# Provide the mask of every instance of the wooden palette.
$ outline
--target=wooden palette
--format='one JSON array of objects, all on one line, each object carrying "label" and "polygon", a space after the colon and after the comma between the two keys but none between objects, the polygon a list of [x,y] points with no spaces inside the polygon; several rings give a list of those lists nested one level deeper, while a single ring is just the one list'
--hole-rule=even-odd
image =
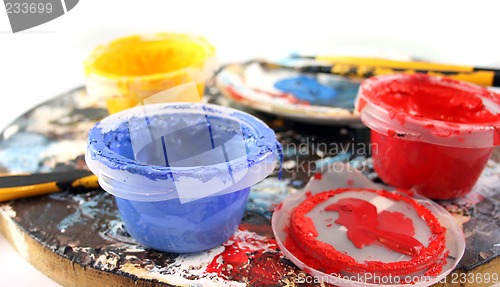
[{"label": "wooden palette", "polygon": [[[208,251],[190,255],[161,253],[142,246],[128,235],[119,216],[113,197],[101,190],[74,192],[67,191],[55,194],[13,201],[0,204],[0,231],[27,261],[56,281],[65,286],[285,286],[302,285],[305,273],[284,258],[274,239],[269,219],[275,206],[286,196],[302,188],[310,176],[323,164],[337,160],[345,160],[354,165],[361,164],[365,166],[364,173],[374,180],[378,180],[371,167],[371,161],[356,150],[322,149],[332,143],[343,144],[367,143],[369,132],[365,129],[319,126],[285,121],[273,116],[256,114],[273,128],[284,147],[283,180],[278,180],[275,173],[252,188],[246,214],[239,229],[233,238],[221,246]],[[82,87],[48,101],[23,115],[4,131],[0,137],[0,172],[47,172],[86,168],[83,158],[86,145],[87,132],[93,124],[107,114],[104,108],[86,95]],[[466,252],[456,271],[449,276],[447,282],[436,286],[491,286],[474,282],[461,285],[452,283],[453,279],[460,284],[460,274],[500,274],[500,231],[499,227],[500,183],[499,151],[496,150],[496,161],[491,161],[483,175],[478,189],[465,198],[440,203],[463,223],[467,244]],[[210,83],[207,96],[208,101],[217,103],[221,98],[217,89]],[[306,151],[299,145],[306,144]]]}]

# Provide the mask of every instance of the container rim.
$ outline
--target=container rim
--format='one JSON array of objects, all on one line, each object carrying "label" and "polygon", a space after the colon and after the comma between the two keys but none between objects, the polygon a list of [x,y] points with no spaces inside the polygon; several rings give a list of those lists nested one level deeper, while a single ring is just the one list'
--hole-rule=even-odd
[{"label": "container rim", "polygon": [[377,87],[382,83],[394,81],[403,81],[410,78],[419,78],[431,84],[463,90],[475,95],[480,98],[490,111],[498,115],[500,111],[500,95],[484,87],[469,83],[439,76],[431,76],[424,74],[392,74],[373,77],[364,80],[359,89],[355,104],[355,110],[360,112],[362,122],[371,129],[388,136],[396,136],[402,139],[418,141],[453,147],[492,147],[500,145],[500,120],[489,123],[460,123],[444,121],[415,116],[403,111],[391,112],[392,106],[375,100],[366,95],[366,91]]}]

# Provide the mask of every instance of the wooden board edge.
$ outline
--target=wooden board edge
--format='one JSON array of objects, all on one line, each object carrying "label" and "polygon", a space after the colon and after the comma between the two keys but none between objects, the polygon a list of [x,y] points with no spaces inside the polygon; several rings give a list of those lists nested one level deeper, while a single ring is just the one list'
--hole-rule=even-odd
[{"label": "wooden board edge", "polygon": [[[50,278],[63,286],[72,287],[84,287],[107,286],[111,287],[122,286],[137,286],[142,287],[153,286],[172,286],[155,280],[141,279],[133,275],[119,275],[89,267],[88,268],[72,261],[48,249],[25,232],[13,221],[12,217],[0,205],[0,232],[14,248],[18,253],[22,257],[29,263],[41,272]],[[500,256],[493,260],[472,270],[467,271],[459,270],[458,269],[449,274],[441,283],[434,284],[433,287],[488,287],[493,284],[489,283],[479,282],[479,278],[484,280],[487,273],[490,277],[493,273],[500,274]]]},{"label": "wooden board edge", "polygon": [[111,287],[124,286],[137,286],[142,287],[153,286],[167,286],[169,285],[153,280],[140,279],[132,275],[119,275],[89,267],[86,267],[74,262],[52,251],[44,246],[18,227],[14,221],[0,205],[0,233],[2,234],[21,257],[38,270],[62,286],[73,287],[84,287],[107,286]]}]

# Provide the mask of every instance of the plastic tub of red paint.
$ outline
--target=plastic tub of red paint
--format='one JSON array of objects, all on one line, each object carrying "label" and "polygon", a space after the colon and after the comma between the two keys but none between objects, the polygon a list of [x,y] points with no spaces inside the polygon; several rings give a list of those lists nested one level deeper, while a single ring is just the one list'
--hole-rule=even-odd
[{"label": "plastic tub of red paint", "polygon": [[265,123],[247,113],[214,105],[189,103],[171,103],[140,106],[114,114],[97,123],[90,131],[86,160],[89,169],[98,176],[100,186],[109,193],[115,196],[118,209],[128,232],[139,242],[154,249],[179,253],[200,251],[215,247],[230,238],[236,230],[242,218],[251,186],[264,178],[274,170],[281,149],[274,133]]},{"label": "plastic tub of red paint", "polygon": [[500,145],[500,96],[486,88],[442,77],[435,77],[422,74],[405,75],[399,74],[369,78],[362,83],[355,104],[361,115],[361,121],[371,129],[372,154],[376,171],[385,183],[402,188],[411,188],[427,197],[435,199],[448,199],[462,196],[470,192],[486,164],[495,146]]}]

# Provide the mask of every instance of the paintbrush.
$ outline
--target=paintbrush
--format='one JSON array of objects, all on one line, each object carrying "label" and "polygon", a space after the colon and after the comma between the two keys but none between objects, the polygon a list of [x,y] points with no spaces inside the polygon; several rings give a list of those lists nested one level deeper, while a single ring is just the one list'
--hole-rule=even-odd
[{"label": "paintbrush", "polygon": [[98,178],[88,170],[73,170],[71,171],[45,173],[14,175],[0,176],[0,202],[26,197],[42,195],[61,191],[69,189],[72,190],[79,190],[95,188],[99,188]]},{"label": "paintbrush", "polygon": [[333,56],[319,55],[315,56],[295,55],[291,55],[290,59],[307,59],[334,64],[343,64],[365,66],[379,67],[403,69],[423,70],[444,71],[466,72],[483,71],[492,71],[496,73],[500,73],[500,69],[497,69],[485,67],[480,67],[435,63],[423,61],[403,61],[379,58],[344,56]]},{"label": "paintbrush", "polygon": [[374,76],[399,73],[423,73],[435,76],[444,76],[459,80],[470,82],[483,86],[500,86],[500,70],[484,68],[436,64],[424,62],[408,62],[371,58],[341,57],[330,57],[324,56],[320,57],[308,56],[292,56],[292,59],[313,59],[319,62],[326,62],[329,64],[297,65],[291,65],[281,64],[263,61],[258,61],[265,69],[282,69],[293,70],[302,73],[310,73],[314,74],[323,73],[349,77],[366,78]]}]

